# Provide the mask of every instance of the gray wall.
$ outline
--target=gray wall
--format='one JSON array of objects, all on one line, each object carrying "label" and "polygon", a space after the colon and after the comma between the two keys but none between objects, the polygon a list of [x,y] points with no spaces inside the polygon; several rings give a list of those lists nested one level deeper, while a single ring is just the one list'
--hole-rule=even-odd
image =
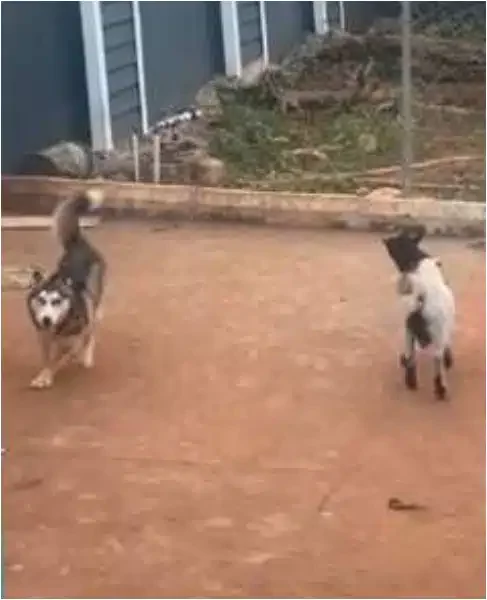
[{"label": "gray wall", "polygon": [[242,66],[244,67],[262,56],[262,39],[260,19],[260,12],[259,1],[238,0],[237,4],[240,39]]},{"label": "gray wall", "polygon": [[223,50],[219,2],[203,1],[180,2],[176,1],[152,2],[140,2],[148,111],[150,124],[156,122],[167,109],[177,110],[185,107],[192,102],[198,89],[217,74],[224,72]]},{"label": "gray wall", "polygon": [[109,95],[110,112],[112,121],[112,133],[114,142],[124,138],[134,129],[140,129],[141,123],[141,115],[137,65],[136,60],[135,37],[133,18],[132,3],[127,0],[123,1],[103,1],[101,4]]},{"label": "gray wall", "polygon": [[[401,3],[397,1],[385,1],[385,2],[365,0],[351,2],[349,1],[345,2],[345,13],[346,27],[347,31],[354,33],[360,33],[365,31],[371,26],[375,19],[380,18],[399,18],[401,11]],[[338,11],[338,8],[335,8],[334,13]]]},{"label": "gray wall", "polygon": [[51,145],[62,139],[68,139],[89,142],[90,134],[83,50],[79,7],[77,2],[1,2],[2,59],[1,64],[2,90],[2,173],[16,173],[24,154],[34,152]]},{"label": "gray wall", "polygon": [[273,1],[265,3],[266,8],[269,52],[270,60],[274,62],[280,61],[297,44],[303,41],[308,33],[314,30],[313,11],[313,7],[312,2],[304,1]]}]

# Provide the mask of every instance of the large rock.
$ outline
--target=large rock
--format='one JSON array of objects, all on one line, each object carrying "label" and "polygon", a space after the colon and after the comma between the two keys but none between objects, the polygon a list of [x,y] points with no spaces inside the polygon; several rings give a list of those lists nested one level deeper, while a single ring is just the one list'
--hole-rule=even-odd
[{"label": "large rock", "polygon": [[192,160],[193,177],[196,182],[204,186],[213,187],[220,185],[225,180],[226,171],[224,162],[217,158],[206,155],[197,155]]}]

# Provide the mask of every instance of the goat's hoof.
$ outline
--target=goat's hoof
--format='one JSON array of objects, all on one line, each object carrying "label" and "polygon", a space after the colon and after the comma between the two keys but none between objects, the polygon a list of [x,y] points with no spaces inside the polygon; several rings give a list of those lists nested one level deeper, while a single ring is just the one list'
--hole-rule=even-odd
[{"label": "goat's hoof", "polygon": [[418,386],[416,366],[406,366],[405,377],[405,383],[407,388],[411,390],[417,390]]},{"label": "goat's hoof", "polygon": [[400,365],[401,367],[406,369],[410,367],[412,363],[412,359],[410,357],[408,358],[405,354],[401,354],[400,357]]},{"label": "goat's hoof", "polygon": [[444,352],[443,359],[444,365],[447,370],[451,369],[453,366],[454,362],[453,358],[453,354],[450,348],[446,348]]},{"label": "goat's hoof", "polygon": [[446,400],[447,398],[447,390],[446,386],[442,382],[440,377],[435,377],[434,384],[434,389],[435,395],[438,400]]}]

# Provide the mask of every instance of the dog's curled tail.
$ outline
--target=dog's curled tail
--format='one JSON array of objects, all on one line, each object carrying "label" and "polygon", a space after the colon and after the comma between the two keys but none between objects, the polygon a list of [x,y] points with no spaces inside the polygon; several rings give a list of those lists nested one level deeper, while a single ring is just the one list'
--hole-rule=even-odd
[{"label": "dog's curled tail", "polygon": [[55,208],[53,215],[53,221],[52,226],[54,235],[65,249],[78,240],[81,236],[79,220],[81,216],[91,211],[100,207],[103,202],[103,193],[101,189],[97,188],[92,188],[63,201]]}]

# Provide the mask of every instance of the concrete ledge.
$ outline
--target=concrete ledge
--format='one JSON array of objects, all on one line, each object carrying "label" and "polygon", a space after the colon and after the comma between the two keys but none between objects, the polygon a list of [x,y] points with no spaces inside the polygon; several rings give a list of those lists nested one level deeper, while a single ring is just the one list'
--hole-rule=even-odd
[{"label": "concrete ledge", "polygon": [[454,201],[439,201],[427,198],[404,199],[393,195],[371,199],[347,194],[312,194],[284,192],[268,192],[175,185],[157,185],[99,180],[70,180],[54,178],[6,176],[2,180],[2,215],[23,214],[36,215],[49,214],[60,199],[89,187],[98,186],[104,191],[106,199],[103,206],[103,213],[106,218],[150,218],[203,220],[246,223],[378,231],[386,231],[406,221],[415,221],[423,223],[430,234],[473,237],[485,236],[485,203]]},{"label": "concrete ledge", "polygon": [[[1,223],[1,230],[26,230],[47,229],[51,227],[52,219],[50,216],[2,216]],[[100,219],[95,217],[88,217],[80,219],[80,226],[83,228],[91,228],[99,224]]]}]

